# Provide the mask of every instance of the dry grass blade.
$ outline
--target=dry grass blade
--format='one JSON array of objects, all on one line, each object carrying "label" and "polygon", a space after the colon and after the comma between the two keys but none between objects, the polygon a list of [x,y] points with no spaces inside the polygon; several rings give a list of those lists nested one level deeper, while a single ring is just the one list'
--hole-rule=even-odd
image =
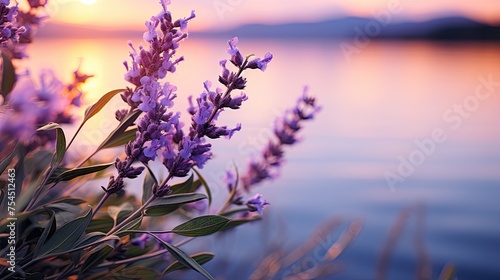
[{"label": "dry grass blade", "polygon": [[288,266],[292,264],[301,258],[316,247],[321,241],[326,239],[329,234],[340,225],[342,221],[339,217],[333,217],[325,223],[319,226],[319,227],[312,236],[308,239],[304,245],[296,249],[290,253],[284,258],[283,258],[282,262],[284,266]]},{"label": "dry grass blade", "polygon": [[338,239],[328,250],[323,259],[327,261],[332,261],[336,259],[345,249],[357,236],[360,232],[363,225],[362,219],[357,219],[350,224],[348,229],[342,233],[342,234]]},{"label": "dry grass blade", "polygon": [[393,252],[396,246],[400,236],[412,212],[413,207],[406,207],[400,212],[390,230],[388,236],[387,240],[381,252],[379,260],[377,264],[376,273],[376,280],[382,280],[387,278],[390,260]]},{"label": "dry grass blade", "polygon": [[281,249],[272,253],[262,260],[262,261],[251,275],[248,280],[256,280],[273,279],[275,275],[279,272],[282,267],[280,260],[285,254]]}]

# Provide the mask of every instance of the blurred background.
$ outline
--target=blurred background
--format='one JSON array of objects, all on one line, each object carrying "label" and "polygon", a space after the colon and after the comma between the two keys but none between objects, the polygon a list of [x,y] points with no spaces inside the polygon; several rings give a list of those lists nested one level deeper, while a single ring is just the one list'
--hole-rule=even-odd
[{"label": "blurred background", "polygon": [[[243,128],[231,141],[215,141],[214,146],[216,157],[203,171],[216,196],[225,197],[226,190],[222,181],[223,171],[235,164],[243,171],[248,158],[260,150],[271,132],[273,121],[286,108],[292,106],[306,84],[323,108],[318,117],[303,128],[301,143],[286,150],[286,162],[279,179],[263,184],[254,190],[271,202],[261,222],[241,227],[231,234],[206,239],[197,245],[218,252],[209,269],[222,279],[247,279],[263,259],[280,248],[289,251],[300,246],[312,237],[319,249],[313,250],[288,269],[310,269],[318,265],[329,247],[354,222],[363,221],[361,230],[334,261],[336,273],[323,279],[437,279],[444,268],[454,266],[459,279],[500,279],[500,2],[495,0],[459,1],[362,0],[314,1],[213,0],[207,1],[174,1],[170,7],[174,18],[187,17],[193,9],[198,17],[189,23],[190,36],[178,51],[186,58],[168,80],[178,87],[177,110],[187,107],[186,96],[202,93],[204,80],[216,81],[220,71],[219,60],[226,58],[227,40],[238,35],[243,55],[252,53],[262,57],[268,50],[275,55],[266,72],[247,72],[249,99],[242,110],[226,112],[219,122],[232,126],[241,121]],[[32,73],[48,67],[67,80],[79,64],[84,73],[96,75],[85,86],[87,103],[95,102],[104,92],[125,86],[123,61],[128,59],[128,40],[136,45],[141,44],[144,22],[162,9],[156,0],[51,0],[49,4],[50,18],[28,50]],[[90,146],[102,140],[115,125],[113,111],[124,106],[118,99],[109,106],[108,114],[96,119],[86,127],[77,152],[86,155],[91,152]],[[330,224],[325,234],[315,234],[315,228]],[[283,271],[274,279],[282,279],[288,271]]]}]

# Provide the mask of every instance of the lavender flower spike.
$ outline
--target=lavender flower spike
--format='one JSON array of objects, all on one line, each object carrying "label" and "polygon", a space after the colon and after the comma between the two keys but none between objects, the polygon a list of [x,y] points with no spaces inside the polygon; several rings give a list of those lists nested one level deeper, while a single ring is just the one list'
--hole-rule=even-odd
[{"label": "lavender flower spike", "polygon": [[262,195],[260,194],[256,194],[251,198],[247,200],[246,204],[249,209],[250,212],[257,212],[262,215],[263,214],[263,210],[265,207],[266,206],[271,204],[268,201],[264,200],[262,200]]},{"label": "lavender flower spike", "polygon": [[297,101],[296,105],[292,108],[286,111],[282,117],[276,119],[275,123],[274,134],[275,138],[270,140],[268,144],[264,148],[259,159],[251,161],[248,165],[246,173],[242,175],[242,182],[245,189],[249,191],[251,186],[255,185],[266,179],[271,179],[275,177],[283,161],[284,153],[282,148],[286,145],[293,145],[298,141],[297,134],[300,129],[302,121],[313,119],[316,114],[321,108],[317,106],[315,98],[307,96],[308,87],[305,87],[302,95]]}]

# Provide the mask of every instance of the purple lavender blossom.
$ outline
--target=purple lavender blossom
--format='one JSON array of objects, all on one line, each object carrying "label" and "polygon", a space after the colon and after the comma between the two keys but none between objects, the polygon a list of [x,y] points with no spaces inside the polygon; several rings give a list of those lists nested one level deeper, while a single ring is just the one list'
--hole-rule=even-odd
[{"label": "purple lavender blossom", "polygon": [[[156,196],[168,195],[170,186],[166,182],[173,177],[185,177],[195,165],[201,169],[212,156],[210,143],[206,143],[206,137],[213,139],[223,137],[231,138],[235,132],[241,130],[241,124],[237,124],[234,128],[216,125],[216,121],[223,108],[238,109],[247,98],[244,92],[232,98],[231,91],[245,88],[246,79],[240,76],[247,67],[248,61],[244,59],[237,47],[238,39],[234,38],[228,42],[232,63],[238,68],[236,72],[232,72],[227,69],[225,61],[220,62],[223,72],[219,80],[227,89],[218,88],[211,90],[211,82],[207,81],[203,84],[205,89],[193,105],[193,98],[189,97],[190,106],[188,111],[192,116],[192,122],[186,135],[182,130],[183,123],[179,122],[179,115],[166,110],[174,105],[176,87],[168,83],[162,84],[158,81],[165,77],[170,72],[175,72],[176,66],[183,58],[173,59],[180,42],[188,36],[185,32],[187,22],[195,17],[194,11],[189,17],[172,22],[171,14],[167,9],[168,2],[162,2],[163,8],[163,13],[151,18],[146,24],[147,31],[143,34],[143,38],[148,44],[147,48],[141,46],[137,49],[130,43],[131,50],[130,54],[131,64],[124,62],[127,71],[124,79],[134,85],[136,89],[128,89],[121,97],[132,107],[126,111],[121,110],[116,113],[117,119],[123,119],[125,114],[130,112],[136,108],[144,112],[144,116],[137,123],[138,130],[136,139],[127,145],[127,163],[131,160],[139,160],[145,164],[161,155],[162,164],[169,170],[169,175],[162,185],[153,187]],[[124,164],[119,174],[127,174],[130,164]],[[263,60],[266,65],[272,59],[272,55],[267,55]],[[118,179],[112,182],[113,184],[120,183]]]},{"label": "purple lavender blossom", "polygon": [[19,9],[17,4],[8,8],[6,6],[11,2],[7,0],[3,0],[0,4],[0,31],[0,48],[7,50],[7,51],[13,59],[21,59],[27,57],[26,52],[26,48],[27,44],[32,42],[34,34],[44,19],[47,19],[44,8],[47,3],[47,0],[28,0],[28,5],[27,10]]},{"label": "purple lavender blossom", "polygon": [[263,214],[263,210],[267,205],[271,205],[270,204],[268,201],[264,200],[262,200],[262,195],[260,194],[256,194],[251,198],[247,200],[246,204],[250,212],[257,212],[262,215]]},{"label": "purple lavender blossom", "polygon": [[267,68],[268,63],[272,60],[273,56],[272,54],[268,52],[268,53],[265,54],[264,59],[257,58],[253,60],[248,63],[247,67],[251,69],[260,69],[261,71],[265,71]]},{"label": "purple lavender blossom", "polygon": [[[219,77],[219,82],[227,88],[225,90],[221,88],[211,89],[212,84],[209,80],[204,83],[205,90],[196,100],[197,106],[193,106],[192,97],[189,98],[190,106],[187,111],[192,115],[192,125],[190,133],[190,137],[201,137],[206,136],[213,139],[223,136],[231,138],[233,134],[241,129],[241,124],[237,124],[235,128],[229,128],[226,126],[216,126],[215,122],[219,114],[224,108],[239,109],[244,101],[248,99],[245,93],[241,93],[237,96],[231,96],[232,90],[244,89],[246,84],[246,79],[241,76],[242,72],[247,69],[248,61],[243,59],[242,55],[237,47],[238,42],[238,38],[236,37],[228,41],[228,52],[231,56],[230,62],[239,70],[235,72],[230,71],[226,66],[227,61],[223,60],[219,63],[222,68],[222,73]],[[267,63],[271,61],[272,55],[266,59]]]},{"label": "purple lavender blossom", "polygon": [[284,115],[276,120],[274,130],[275,139],[270,139],[268,144],[264,148],[259,159],[252,160],[248,165],[246,173],[243,175],[241,180],[245,189],[249,191],[251,186],[255,185],[267,179],[275,178],[282,163],[284,154],[283,147],[286,145],[293,145],[298,141],[297,134],[301,127],[301,122],[307,120],[313,119],[316,114],[321,109],[316,104],[316,99],[307,95],[308,88],[306,86],[302,96],[298,99],[296,104],[292,109],[285,111]]},{"label": "purple lavender blossom", "polygon": [[[160,83],[160,79],[164,79],[169,72],[175,72],[176,66],[183,58],[173,59],[180,42],[188,36],[184,31],[188,21],[195,17],[193,12],[190,17],[173,22],[170,13],[167,9],[168,2],[162,2],[163,12],[145,23],[147,30],[142,36],[148,47],[139,46],[138,51],[129,41],[131,64],[124,62],[126,70],[125,80],[134,85],[135,89],[128,89],[122,95],[122,99],[130,105],[130,110],[117,110],[116,119],[123,119],[126,115],[137,109],[145,113],[137,122],[137,138],[126,145],[126,157],[124,161],[117,160],[120,164],[116,165],[119,174],[118,178],[110,181],[106,190],[116,192],[123,188],[123,178],[131,178],[141,173],[143,169],[130,167],[133,161],[138,160],[145,164],[161,155],[165,164],[169,170],[169,178],[176,176],[183,177],[195,163],[201,167],[205,161],[204,154],[207,146],[200,141],[191,143],[183,139],[182,125],[179,121],[180,113],[167,112],[167,109],[173,106],[177,88],[169,83]],[[156,186],[155,195],[162,196],[169,193],[169,185]],[[181,150],[183,157],[177,156]]]},{"label": "purple lavender blossom", "polygon": [[[67,111],[71,101],[66,97],[62,95],[65,87],[62,82],[57,79],[52,71],[48,70],[43,70],[40,76],[40,85],[36,86],[31,80],[29,72],[19,76],[18,80],[15,86],[5,102],[0,108],[0,135],[9,137],[1,137],[0,142],[0,147],[4,147],[10,142],[21,142],[27,144],[34,140],[33,148],[27,148],[30,150],[35,147],[48,143],[50,132],[46,133],[36,133],[36,130],[41,126],[51,122],[57,122],[63,124],[72,122]],[[33,135],[37,137],[32,139]]]},{"label": "purple lavender blossom", "polygon": [[26,31],[25,27],[18,26],[16,18],[18,14],[18,2],[15,6],[7,7],[11,2],[8,0],[2,0],[0,3],[0,43],[3,47],[8,40],[12,40],[18,43],[19,39],[19,36]]},{"label": "purple lavender blossom", "polygon": [[134,245],[140,248],[140,249],[144,249],[146,247],[147,243],[153,239],[149,234],[143,233],[138,237],[134,238],[130,241],[132,245]]}]

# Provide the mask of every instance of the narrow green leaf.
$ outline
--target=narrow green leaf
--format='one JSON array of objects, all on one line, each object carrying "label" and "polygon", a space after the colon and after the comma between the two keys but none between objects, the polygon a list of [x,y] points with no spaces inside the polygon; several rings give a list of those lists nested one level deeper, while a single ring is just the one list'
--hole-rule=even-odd
[{"label": "narrow green leaf", "polygon": [[197,169],[193,168],[192,169],[196,174],[201,183],[204,187],[208,197],[208,205],[210,206],[212,202],[212,197],[210,189],[206,181],[199,171]]},{"label": "narrow green leaf", "polygon": [[82,120],[82,125],[95,115],[117,94],[125,91],[125,89],[116,89],[118,90],[113,90],[103,95],[97,102],[86,109],[83,121]]},{"label": "narrow green leaf", "polygon": [[153,187],[154,185],[158,185],[158,181],[154,174],[148,165],[145,165],[147,170],[146,174],[145,174],[143,186],[142,201],[143,205],[152,195],[153,191]]},{"label": "narrow green leaf", "polygon": [[118,135],[111,141],[110,141],[101,148],[102,149],[110,148],[115,147],[122,146],[135,139],[136,137],[137,128],[132,128]]},{"label": "narrow green leaf", "polygon": [[49,236],[53,235],[56,229],[56,225],[55,214],[53,211],[51,217],[46,226],[41,236],[40,237],[34,250],[34,254],[35,256],[39,255],[41,249],[43,244],[45,244],[45,242]]},{"label": "narrow green leaf", "polygon": [[227,217],[231,217],[231,216],[239,213],[246,212],[248,211],[248,207],[239,207],[241,208],[236,208],[231,210],[220,213],[219,215]]},{"label": "narrow green leaf", "polygon": [[109,236],[103,235],[105,236],[98,239],[88,243],[84,244],[78,244],[78,243],[71,248],[63,252],[66,253],[70,253],[79,251],[85,249],[89,247],[94,247],[103,243],[111,240],[115,240],[116,241],[121,239],[117,236],[115,235],[111,235]]},{"label": "narrow green leaf", "polygon": [[105,218],[94,218],[89,225],[86,231],[88,233],[94,232],[97,231],[103,232],[107,232],[113,227],[114,221],[106,215]]},{"label": "narrow green leaf", "polygon": [[172,192],[171,194],[190,193],[194,192],[194,190],[192,190],[193,180],[193,174],[191,174],[191,175],[186,181],[172,186],[171,188]]},{"label": "narrow green leaf", "polygon": [[215,278],[210,275],[205,269],[192,258],[179,248],[173,245],[166,242],[157,236],[153,234],[151,235],[156,238],[158,241],[162,243],[173,257],[178,260],[181,264],[198,272],[206,278],[210,280],[215,280]]},{"label": "narrow green leaf", "polygon": [[153,268],[144,266],[131,266],[121,270],[117,273],[114,275],[119,276],[118,279],[124,279],[122,280],[129,279],[159,279],[160,275],[158,271]]},{"label": "narrow green leaf", "polygon": [[12,161],[16,153],[17,145],[16,148],[12,150],[12,152],[5,158],[0,162],[0,174],[2,174],[10,164]]},{"label": "narrow green leaf", "polygon": [[94,173],[99,172],[106,169],[114,164],[114,162],[109,163],[101,164],[100,164],[89,166],[72,169],[66,171],[62,173],[57,177],[57,181],[68,181],[78,177]]},{"label": "narrow green leaf", "polygon": [[170,195],[166,197],[159,198],[153,201],[150,205],[146,207],[145,211],[145,215],[150,216],[159,216],[164,215],[170,213],[174,211],[181,205],[187,203],[198,201],[207,198],[205,194],[191,193],[186,194],[182,194]]},{"label": "narrow green leaf", "polygon": [[59,203],[74,205],[79,205],[87,202],[87,201],[82,199],[71,197],[62,197],[51,201],[50,202],[46,204],[48,206],[52,204],[61,204]]},{"label": "narrow green leaf", "polygon": [[218,231],[225,227],[231,220],[223,216],[211,215],[202,216],[196,217],[190,220],[175,227],[172,231],[174,233],[185,236],[194,237],[209,235]]},{"label": "narrow green leaf", "polygon": [[50,253],[54,253],[63,252],[73,247],[78,241],[84,233],[92,218],[92,211],[93,210],[89,209],[88,213],[83,217],[77,219],[66,224],[56,231],[52,237],[44,244],[40,250],[39,255],[45,255]]},{"label": "narrow green leaf", "polygon": [[1,93],[4,98],[8,97],[7,96],[12,90],[16,82],[17,78],[15,71],[15,69],[10,58],[3,52],[1,52],[2,62],[2,67],[1,88]]},{"label": "narrow green leaf", "polygon": [[119,233],[131,230],[135,230],[139,228],[141,226],[143,217],[141,216],[139,217],[134,219],[122,227],[118,232]]},{"label": "narrow green leaf", "polygon": [[50,176],[47,181],[46,184],[50,184],[55,182],[57,181],[59,176],[63,173],[71,169],[64,167],[58,167],[56,168],[55,168]]},{"label": "narrow green leaf", "polygon": [[124,202],[119,206],[108,206],[107,211],[108,215],[114,220],[116,226],[118,220],[118,216],[121,214],[125,214],[130,213],[134,210],[133,206],[129,203],[128,202]]},{"label": "narrow green leaf", "polygon": [[[213,253],[205,252],[201,252],[203,253],[199,253],[189,256],[199,264],[201,265],[208,262],[213,259],[214,255]],[[163,272],[162,276],[163,276],[171,272],[181,269],[185,269],[189,268],[187,267],[180,262],[179,261],[175,261],[175,262],[168,266]]]},{"label": "narrow green leaf", "polygon": [[246,223],[254,221],[259,220],[262,218],[258,216],[255,216],[250,218],[234,219],[230,220],[221,230],[222,231],[231,229]]},{"label": "narrow green leaf", "polygon": [[85,261],[81,269],[81,272],[84,272],[98,265],[104,261],[114,250],[114,247],[108,244],[105,244],[103,248],[98,251],[91,254]]},{"label": "narrow green leaf", "polygon": [[75,247],[80,247],[85,246],[89,244],[93,243],[107,236],[105,235],[107,234],[100,232],[91,232],[93,233],[85,234],[75,245]]},{"label": "narrow green leaf", "polygon": [[27,273],[27,278],[26,276],[25,280],[43,280],[45,279],[45,275],[43,273],[39,272],[34,272],[36,273]]},{"label": "narrow green leaf", "polygon": [[123,119],[115,130],[108,135],[108,136],[101,144],[97,149],[98,151],[106,147],[109,147],[110,143],[113,143],[118,138],[132,125],[142,112],[143,111],[141,111],[137,109],[136,110],[131,112]]},{"label": "narrow green leaf", "polygon": [[56,152],[52,161],[51,166],[54,168],[58,166],[62,161],[64,157],[66,150],[66,140],[63,129],[61,128],[59,124],[55,123],[50,123],[38,129],[38,131],[41,131],[56,130]]}]

